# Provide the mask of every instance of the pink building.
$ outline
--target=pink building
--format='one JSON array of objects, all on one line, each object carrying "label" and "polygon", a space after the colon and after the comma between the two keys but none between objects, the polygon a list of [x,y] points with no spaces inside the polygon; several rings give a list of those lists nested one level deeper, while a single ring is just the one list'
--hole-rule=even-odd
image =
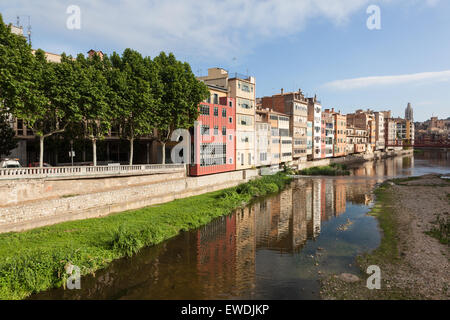
[{"label": "pink building", "polygon": [[236,142],[235,136],[236,126],[236,112],[235,99],[227,97],[227,91],[219,87],[208,85],[211,94],[209,98],[200,104],[200,113],[197,124],[194,128],[191,136],[192,142],[192,159],[189,169],[190,176],[199,176],[236,170],[235,158]]}]

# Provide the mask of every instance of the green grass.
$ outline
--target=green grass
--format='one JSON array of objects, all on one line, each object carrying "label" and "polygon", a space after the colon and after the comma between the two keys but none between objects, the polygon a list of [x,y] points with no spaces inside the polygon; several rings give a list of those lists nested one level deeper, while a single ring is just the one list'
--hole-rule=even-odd
[{"label": "green grass", "polygon": [[394,200],[393,195],[390,191],[390,187],[387,183],[383,183],[374,191],[376,198],[376,204],[368,214],[377,217],[381,231],[383,235],[381,241],[380,246],[372,252],[363,255],[358,258],[358,262],[365,266],[372,265],[370,264],[380,265],[383,263],[396,263],[399,259],[397,232],[397,224],[392,206]]},{"label": "green grass", "polygon": [[450,231],[450,220],[447,216],[442,218],[438,215],[436,221],[434,222],[435,226],[430,230],[424,233],[435,238],[439,240],[440,243],[444,244],[449,245]]},{"label": "green grass", "polygon": [[313,175],[336,176],[348,175],[351,173],[350,172],[344,164],[330,164],[332,165],[314,167],[301,170],[299,172],[300,175]]},{"label": "green grass", "polygon": [[0,299],[22,299],[34,293],[62,285],[66,279],[64,266],[69,263],[80,267],[82,276],[105,267],[114,259],[132,255],[144,247],[154,245],[177,235],[180,231],[194,229],[206,224],[217,217],[231,213],[234,209],[244,205],[256,197],[274,193],[284,188],[291,179],[282,173],[271,176],[265,176],[233,188],[182,199],[141,209],[114,214],[106,217],[68,222],[18,233],[0,234]]},{"label": "green grass", "polygon": [[409,177],[405,178],[397,178],[390,180],[394,183],[398,185],[402,185],[402,183],[413,181],[421,179],[421,177]]}]

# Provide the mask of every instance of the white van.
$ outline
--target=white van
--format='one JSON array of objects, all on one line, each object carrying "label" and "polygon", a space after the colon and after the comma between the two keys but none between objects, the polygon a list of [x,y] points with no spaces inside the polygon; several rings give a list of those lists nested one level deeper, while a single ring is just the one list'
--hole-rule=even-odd
[{"label": "white van", "polygon": [[20,168],[22,167],[19,162],[19,159],[14,159],[4,158],[6,159],[1,159],[0,164],[0,168],[4,169],[5,168]]}]

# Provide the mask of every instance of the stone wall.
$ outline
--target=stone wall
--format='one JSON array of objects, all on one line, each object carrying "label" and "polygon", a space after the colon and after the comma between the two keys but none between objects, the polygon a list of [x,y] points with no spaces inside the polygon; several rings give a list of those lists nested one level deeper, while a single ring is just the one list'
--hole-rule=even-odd
[{"label": "stone wall", "polygon": [[[0,232],[19,231],[57,223],[67,221],[105,216],[112,213],[141,208],[152,205],[171,201],[177,199],[201,194],[235,186],[258,176],[258,170],[246,170],[223,173],[200,177],[179,177],[172,175],[138,176],[101,179],[62,180],[54,181],[9,181],[9,188],[17,191],[21,188],[20,184],[29,185],[25,189],[28,193],[27,197],[20,195],[22,199],[35,197],[47,182],[53,187],[44,197],[30,201],[21,201],[4,206],[0,206]],[[76,194],[74,190],[81,193]]]},{"label": "stone wall", "polygon": [[24,202],[58,198],[66,196],[82,195],[111,190],[128,186],[134,186],[165,181],[180,179],[186,177],[185,171],[181,170],[166,174],[153,174],[92,178],[55,178],[8,180],[0,180],[0,207],[19,204]]}]

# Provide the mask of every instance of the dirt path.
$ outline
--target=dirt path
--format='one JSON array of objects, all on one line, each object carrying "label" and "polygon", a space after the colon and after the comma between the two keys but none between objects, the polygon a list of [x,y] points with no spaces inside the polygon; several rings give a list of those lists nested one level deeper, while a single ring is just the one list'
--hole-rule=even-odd
[{"label": "dirt path", "polygon": [[382,285],[380,290],[369,290],[366,286],[366,279],[370,276],[362,272],[359,276],[360,280],[352,283],[343,281],[344,277],[333,277],[322,280],[322,297],[326,299],[442,299],[446,300],[450,298],[450,269],[449,262],[450,254],[449,245],[442,243],[437,239],[425,233],[436,226],[437,215],[444,219],[448,224],[450,212],[450,183],[436,175],[428,175],[418,178],[412,178],[388,182],[377,197],[377,202],[374,211],[379,219],[381,227],[385,232],[380,248],[369,254],[358,259],[362,271],[366,269],[368,265],[375,264],[381,268]]}]

